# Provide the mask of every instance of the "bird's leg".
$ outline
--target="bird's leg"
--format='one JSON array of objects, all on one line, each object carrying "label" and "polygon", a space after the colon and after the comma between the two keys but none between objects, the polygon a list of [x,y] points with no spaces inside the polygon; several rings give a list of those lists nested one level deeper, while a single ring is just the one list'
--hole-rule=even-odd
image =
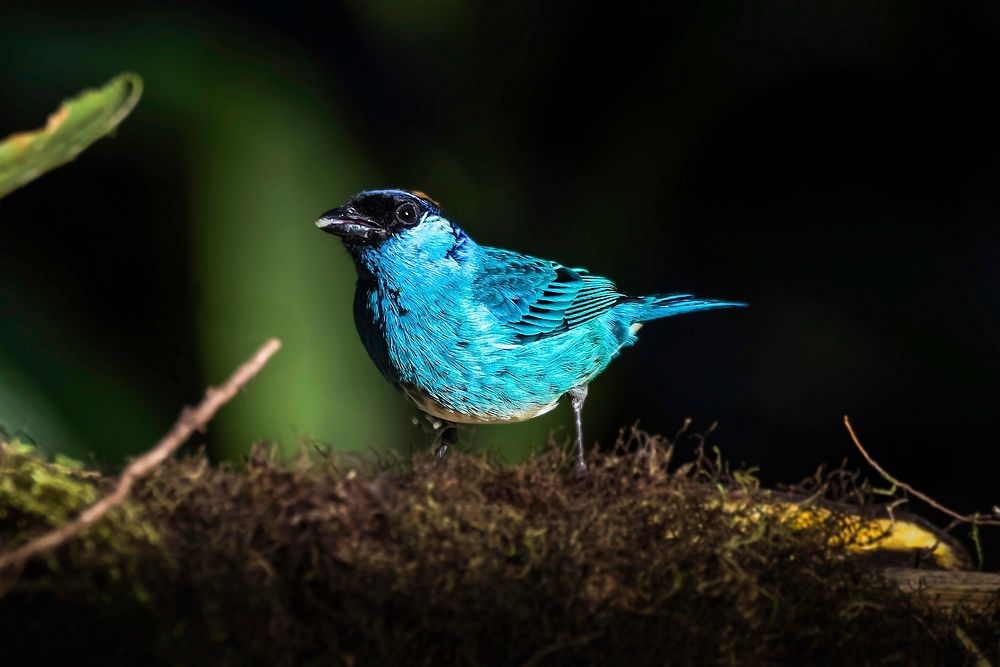
[{"label": "bird's leg", "polygon": [[585,470],[587,466],[584,459],[583,432],[582,425],[582,411],[584,403],[588,393],[588,388],[586,384],[570,389],[571,404],[575,414],[577,441],[577,461],[576,468],[579,470]]},{"label": "bird's leg", "polygon": [[442,459],[445,455],[450,445],[454,445],[457,441],[458,435],[458,431],[457,426],[453,423],[443,420],[435,423],[435,430],[439,432],[436,440],[438,445],[435,451],[435,455],[437,459]]}]

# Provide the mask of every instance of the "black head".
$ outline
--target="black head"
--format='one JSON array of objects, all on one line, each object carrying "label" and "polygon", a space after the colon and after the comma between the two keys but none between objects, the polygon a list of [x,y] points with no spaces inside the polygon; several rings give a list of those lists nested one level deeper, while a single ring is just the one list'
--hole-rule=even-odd
[{"label": "black head", "polygon": [[351,197],[344,206],[333,209],[323,214],[315,224],[322,230],[342,237],[348,242],[363,244],[375,244],[400,232],[417,226],[429,215],[442,215],[436,203],[421,193],[401,190],[377,190],[362,192]]}]

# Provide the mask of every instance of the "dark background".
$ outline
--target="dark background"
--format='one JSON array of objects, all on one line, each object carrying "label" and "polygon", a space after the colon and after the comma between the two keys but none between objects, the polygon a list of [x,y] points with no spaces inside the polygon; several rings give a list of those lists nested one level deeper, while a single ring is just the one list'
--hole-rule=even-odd
[{"label": "dark background", "polygon": [[[456,1],[370,3],[357,0],[313,14],[284,3],[233,4],[202,11],[112,3],[54,7],[8,1],[0,11],[0,132],[39,126],[62,98],[129,68],[144,76],[147,94],[113,140],[100,142],[76,161],[0,201],[0,423],[60,451],[112,462],[148,447],[176,414],[269,335],[281,335],[286,347],[258,383],[225,412],[204,438],[215,456],[237,458],[258,438],[278,438],[290,449],[305,434],[347,449],[370,446],[426,447],[429,437],[408,422],[415,413],[384,384],[358,343],[350,313],[354,269],[340,245],[312,228],[314,217],[361,189],[396,186],[428,191],[476,240],[586,267],[633,293],[678,291],[749,301],[750,310],[689,316],[651,324],[592,387],[585,422],[588,438],[606,444],[636,418],[650,431],[673,433],[687,416],[698,430],[719,421],[714,441],[730,459],[761,466],[765,481],[795,481],[822,463],[860,465],[840,421],[848,413],[871,451],[892,472],[959,510],[987,509],[1000,501],[996,480],[1000,358],[997,266],[1000,158],[997,83],[1000,11],[995,3],[688,3],[645,15],[607,4],[541,3],[536,7]],[[560,438],[571,432],[566,408],[527,425],[476,428],[466,440],[518,457],[556,428]]]}]

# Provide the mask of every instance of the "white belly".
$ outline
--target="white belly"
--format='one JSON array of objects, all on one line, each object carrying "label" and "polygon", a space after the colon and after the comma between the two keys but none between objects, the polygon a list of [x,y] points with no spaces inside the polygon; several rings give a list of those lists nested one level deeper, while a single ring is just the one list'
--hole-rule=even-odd
[{"label": "white belly", "polygon": [[540,407],[535,407],[518,414],[499,416],[468,414],[454,411],[442,405],[432,397],[415,386],[403,383],[401,386],[408,400],[417,408],[430,415],[449,422],[472,424],[507,423],[522,422],[547,413],[559,405],[559,399]]}]

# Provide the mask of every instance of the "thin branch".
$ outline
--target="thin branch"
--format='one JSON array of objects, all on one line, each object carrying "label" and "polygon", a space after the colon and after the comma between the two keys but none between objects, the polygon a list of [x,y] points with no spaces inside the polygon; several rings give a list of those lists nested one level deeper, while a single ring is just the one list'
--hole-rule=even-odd
[{"label": "thin branch", "polygon": [[221,407],[229,401],[259,372],[281,345],[279,339],[270,339],[259,348],[254,355],[240,366],[220,388],[208,388],[204,399],[194,408],[184,408],[170,431],[150,450],[130,463],[122,473],[117,484],[112,492],[86,509],[75,519],[31,541],[16,549],[0,555],[0,571],[13,567],[23,566],[30,558],[59,546],[81,533],[111,510],[120,505],[127,497],[136,482],[148,474],[174,453],[195,431],[203,429]]},{"label": "thin branch", "polygon": [[939,511],[954,519],[957,523],[966,523],[981,526],[1000,526],[1000,519],[985,517],[979,514],[963,515],[943,505],[910,485],[895,478],[876,462],[862,445],[851,424],[847,415],[844,415],[844,424],[853,442],[869,465],[887,481],[897,487],[901,488]]}]

